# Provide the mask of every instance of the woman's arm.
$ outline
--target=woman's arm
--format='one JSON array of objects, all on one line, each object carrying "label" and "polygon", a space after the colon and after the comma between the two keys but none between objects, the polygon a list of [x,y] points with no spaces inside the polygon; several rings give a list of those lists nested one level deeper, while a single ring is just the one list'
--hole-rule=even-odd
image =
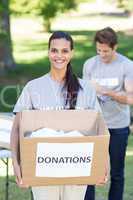
[{"label": "woman's arm", "polygon": [[18,161],[19,155],[19,115],[21,114],[17,113],[14,119],[14,120],[11,132],[11,136],[10,141],[11,141],[10,146],[11,146],[12,154],[13,162],[15,162],[19,163],[19,159]]},{"label": "woman's arm", "polygon": [[16,182],[19,187],[23,188],[27,188],[28,186],[23,184],[22,180],[21,171],[19,159],[19,123],[20,113],[17,113],[14,120],[11,132],[11,136],[10,141],[11,141],[10,143],[12,154],[13,167],[15,176],[16,176]]}]

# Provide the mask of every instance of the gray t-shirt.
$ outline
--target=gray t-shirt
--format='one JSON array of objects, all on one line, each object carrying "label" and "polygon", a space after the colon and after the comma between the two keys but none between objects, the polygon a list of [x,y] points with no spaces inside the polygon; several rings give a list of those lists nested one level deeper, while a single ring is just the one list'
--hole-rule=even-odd
[{"label": "gray t-shirt", "polygon": [[[101,60],[99,55],[93,57],[87,60],[84,65],[83,72],[83,78],[87,80],[94,80],[102,86],[112,90],[118,91],[123,91],[124,89],[124,81],[127,80],[133,80],[133,62],[126,57],[118,53],[117,54],[117,59],[114,61],[108,64],[103,63]],[[122,104],[106,96],[101,96],[99,95],[98,97],[101,108],[103,112],[104,117],[107,124],[108,128],[122,128],[130,125],[130,115],[129,106],[124,104]]]},{"label": "gray t-shirt", "polygon": [[[27,83],[22,92],[14,108],[13,112],[16,113],[25,110],[33,110],[31,109],[40,110],[56,110],[65,109],[65,105],[64,96],[66,95],[66,91],[62,92],[63,84],[59,83],[59,82],[52,79],[49,73],[39,78],[33,80]],[[83,89],[79,91],[77,100],[76,109],[93,109],[99,111],[100,111],[100,107],[98,102],[97,99],[95,90],[88,84],[88,82],[81,79],[79,79],[80,84]]]}]

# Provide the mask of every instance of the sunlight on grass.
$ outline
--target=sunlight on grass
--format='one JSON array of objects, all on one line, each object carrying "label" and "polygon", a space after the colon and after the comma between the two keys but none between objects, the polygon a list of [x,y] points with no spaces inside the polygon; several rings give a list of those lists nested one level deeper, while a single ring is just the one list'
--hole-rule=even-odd
[{"label": "sunlight on grass", "polygon": [[23,52],[14,52],[14,56],[16,61],[19,63],[25,62],[25,64],[27,64],[35,62],[37,60],[39,60],[47,56],[47,51],[43,51],[45,50],[41,51],[27,51],[26,53],[26,51],[22,53]]},{"label": "sunlight on grass", "polygon": [[[71,23],[70,20],[70,16],[68,17],[64,16],[66,17],[61,16],[55,19],[54,23],[52,25],[52,29],[55,30],[60,30],[60,29],[72,31],[75,30],[97,30],[103,28],[107,26],[110,26],[116,30],[121,30],[130,29],[130,28],[132,25],[132,19],[127,18],[123,18],[125,19],[118,17],[116,20],[116,17],[106,16],[107,17],[100,15],[96,16],[83,16],[81,20],[81,16],[77,17],[78,16],[71,16]],[[123,24],[126,24],[126,26],[123,26]]]},{"label": "sunlight on grass", "polygon": [[23,17],[24,18],[18,17],[12,17],[11,20],[11,31],[13,40],[18,40],[22,38],[25,39],[29,39],[27,38],[31,39],[38,40],[36,39],[47,41],[48,36],[49,38],[49,33],[44,32],[46,33],[44,34],[43,32],[42,19],[38,17],[34,18],[36,17],[29,18]]},{"label": "sunlight on grass", "polygon": [[133,156],[133,151],[127,151],[126,154],[126,156]]}]

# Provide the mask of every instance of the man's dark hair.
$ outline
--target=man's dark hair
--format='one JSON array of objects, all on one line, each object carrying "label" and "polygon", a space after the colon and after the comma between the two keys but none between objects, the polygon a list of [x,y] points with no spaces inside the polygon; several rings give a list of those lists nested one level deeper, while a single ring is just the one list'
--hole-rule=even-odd
[{"label": "man's dark hair", "polygon": [[96,34],[94,38],[94,41],[95,43],[98,42],[102,44],[106,44],[113,49],[114,47],[118,42],[117,36],[115,32],[112,28],[108,27],[105,28],[96,32]]}]

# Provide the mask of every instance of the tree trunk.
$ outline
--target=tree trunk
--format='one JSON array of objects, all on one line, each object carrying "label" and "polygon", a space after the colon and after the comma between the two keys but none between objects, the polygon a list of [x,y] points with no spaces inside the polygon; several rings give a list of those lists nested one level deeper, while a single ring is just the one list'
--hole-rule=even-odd
[{"label": "tree trunk", "polygon": [[53,20],[49,19],[45,19],[44,17],[44,29],[46,32],[50,32],[51,30],[51,21]]},{"label": "tree trunk", "polygon": [[11,69],[15,67],[15,64],[12,53],[12,44],[11,40],[10,25],[10,21],[9,4],[9,0],[1,0],[0,15],[0,72],[2,72],[6,70],[7,69]]}]

